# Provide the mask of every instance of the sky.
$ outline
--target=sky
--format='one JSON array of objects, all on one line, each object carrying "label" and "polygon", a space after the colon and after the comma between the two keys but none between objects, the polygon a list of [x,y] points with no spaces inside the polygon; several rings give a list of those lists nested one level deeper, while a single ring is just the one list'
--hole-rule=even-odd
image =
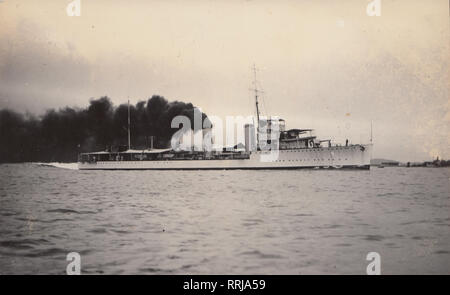
[{"label": "sky", "polygon": [[287,128],[314,128],[318,137],[342,143],[347,139],[352,143],[369,143],[372,121],[374,150],[373,157],[409,161],[429,160],[436,157],[450,159],[449,40],[449,2],[445,0],[381,0],[380,16],[369,16],[366,10],[370,0],[226,1],[207,1],[81,0],[81,16],[69,16],[66,10],[71,0],[0,0],[0,107],[41,115],[48,109],[68,106],[86,107],[90,99],[108,95],[116,106],[129,100],[134,103],[157,94],[172,100],[191,102],[207,114],[221,117],[254,115],[255,109],[252,89],[253,63],[257,66],[258,87],[265,91],[259,99],[263,115],[276,115],[285,119]]}]

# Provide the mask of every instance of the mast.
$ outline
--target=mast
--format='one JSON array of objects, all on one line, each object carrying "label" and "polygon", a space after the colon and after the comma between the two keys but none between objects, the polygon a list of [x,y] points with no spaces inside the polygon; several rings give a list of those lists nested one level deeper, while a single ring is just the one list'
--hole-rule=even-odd
[{"label": "mast", "polygon": [[260,119],[259,110],[258,95],[259,89],[258,91],[257,87],[256,71],[257,71],[255,64],[253,65],[254,77],[254,90],[253,88],[255,95],[255,101],[257,117],[257,147],[259,147],[259,125]]},{"label": "mast", "polygon": [[131,148],[131,144],[130,129],[130,104],[128,99],[128,150],[132,149]]},{"label": "mast", "polygon": [[372,143],[373,137],[372,138],[373,132],[372,131],[373,127],[372,129],[373,121],[374,120],[371,120],[371,124],[370,137],[370,143]]}]

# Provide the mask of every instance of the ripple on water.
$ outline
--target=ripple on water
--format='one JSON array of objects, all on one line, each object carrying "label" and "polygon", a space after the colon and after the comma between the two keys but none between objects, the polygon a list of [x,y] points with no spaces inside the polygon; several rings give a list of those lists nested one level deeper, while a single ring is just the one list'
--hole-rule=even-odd
[{"label": "ripple on water", "polygon": [[108,230],[104,228],[95,228],[93,229],[87,230],[87,232],[92,233],[99,234],[103,234],[108,233]]},{"label": "ripple on water", "polygon": [[450,251],[446,250],[440,250],[433,252],[436,254],[443,254],[450,255]]},{"label": "ripple on water", "polygon": [[241,256],[252,256],[257,258],[266,259],[278,259],[285,258],[281,255],[269,253],[262,253],[261,251],[257,250],[254,250],[250,251],[244,251],[238,254]]},{"label": "ripple on water", "polygon": [[62,208],[59,208],[55,209],[50,209],[45,212],[52,213],[70,214],[95,214],[98,212],[93,211],[89,211],[87,210],[83,211],[79,211],[71,209]]},{"label": "ripple on water", "polygon": [[382,241],[386,238],[384,236],[380,235],[366,235],[364,238],[365,240],[370,241]]},{"label": "ripple on water", "polygon": [[64,213],[62,214],[70,213],[79,214],[81,213],[75,210],[71,209],[57,208],[59,209],[50,209],[45,212],[52,213]]},{"label": "ripple on water", "polygon": [[36,257],[55,256],[59,256],[66,257],[67,253],[67,249],[57,248],[48,248],[46,249],[32,250],[24,254],[25,257]]},{"label": "ripple on water", "polygon": [[45,244],[49,244],[49,241],[45,239],[21,239],[19,240],[6,240],[0,241],[0,246],[5,248],[20,249],[32,249],[36,246],[42,245]]}]

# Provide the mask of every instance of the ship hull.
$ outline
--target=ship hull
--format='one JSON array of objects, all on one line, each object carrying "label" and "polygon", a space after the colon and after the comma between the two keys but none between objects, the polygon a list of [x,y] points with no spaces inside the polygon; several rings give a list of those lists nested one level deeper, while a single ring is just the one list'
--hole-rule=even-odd
[{"label": "ship hull", "polygon": [[285,150],[281,150],[273,152],[266,152],[260,151],[251,153],[249,159],[211,160],[186,160],[120,161],[100,161],[93,163],[78,163],[79,170],[211,170],[244,169],[248,170],[265,169],[363,169],[365,170],[370,169],[370,162],[372,150],[372,144],[367,145],[354,145],[348,146]]}]

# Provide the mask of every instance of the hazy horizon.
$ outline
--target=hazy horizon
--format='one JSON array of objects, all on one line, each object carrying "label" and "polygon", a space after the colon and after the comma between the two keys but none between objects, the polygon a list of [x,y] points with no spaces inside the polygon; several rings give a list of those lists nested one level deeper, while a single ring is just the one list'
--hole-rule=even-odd
[{"label": "hazy horizon", "polygon": [[284,117],[288,128],[314,128],[319,137],[342,143],[348,138],[352,143],[369,142],[371,120],[375,147],[373,157],[405,161],[422,161],[437,157],[450,159],[449,34],[448,1],[382,1],[381,16],[369,17],[366,13],[367,0],[331,1],[229,1],[225,2],[193,1],[188,4],[180,1],[81,1],[81,16],[68,17],[66,7],[72,1],[25,1],[7,0],[0,3],[0,109],[7,108],[22,112],[41,114],[47,109],[69,106],[86,107],[90,99],[106,95],[118,106],[129,98],[133,104],[157,94],[171,101],[177,100],[191,102],[207,114],[223,117],[231,115],[254,115],[251,65],[259,66],[258,79],[265,93],[261,99],[262,113]]}]

